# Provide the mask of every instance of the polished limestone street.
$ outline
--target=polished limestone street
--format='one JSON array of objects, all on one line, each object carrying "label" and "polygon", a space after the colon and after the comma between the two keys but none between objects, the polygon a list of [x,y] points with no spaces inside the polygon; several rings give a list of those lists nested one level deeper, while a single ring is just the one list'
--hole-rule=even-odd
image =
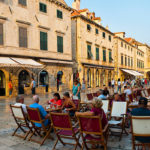
[{"label": "polished limestone street", "polygon": [[[51,139],[47,139],[43,146],[40,146],[40,145],[33,142],[27,141],[29,140],[24,140],[18,137],[14,136],[12,136],[13,131],[15,130],[17,126],[11,113],[11,111],[9,105],[15,103],[15,98],[1,98],[0,101],[0,150],[21,150],[51,150],[55,142],[56,138],[54,133],[52,133],[52,136],[55,138],[53,142]],[[131,135],[123,135],[122,139],[123,140],[119,141],[119,137],[114,136],[110,135],[108,141],[108,150],[131,150],[132,148],[131,139]],[[45,105],[46,105],[46,101],[48,101],[51,97],[51,95],[40,95],[40,104]],[[73,148],[74,147],[69,145],[64,146],[63,147],[61,143],[58,143],[56,149],[63,150],[72,150]],[[32,103],[32,97],[30,96],[26,96],[25,99],[25,104],[28,105]],[[82,142],[81,140],[80,138],[80,142]],[[71,142],[73,141],[69,141],[67,142]]]}]

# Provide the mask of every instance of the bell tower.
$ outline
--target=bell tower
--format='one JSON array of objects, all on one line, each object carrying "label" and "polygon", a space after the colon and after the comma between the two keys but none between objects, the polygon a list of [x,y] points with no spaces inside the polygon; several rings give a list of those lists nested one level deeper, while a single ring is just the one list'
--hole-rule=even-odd
[{"label": "bell tower", "polygon": [[73,9],[80,10],[80,0],[74,0],[73,4],[72,5]]}]

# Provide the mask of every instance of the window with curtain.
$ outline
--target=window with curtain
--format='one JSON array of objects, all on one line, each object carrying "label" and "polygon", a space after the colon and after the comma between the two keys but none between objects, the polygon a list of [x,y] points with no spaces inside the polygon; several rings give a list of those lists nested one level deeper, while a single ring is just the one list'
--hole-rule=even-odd
[{"label": "window with curtain", "polygon": [[87,74],[87,87],[90,88],[91,86],[91,71],[92,70],[88,69]]},{"label": "window with curtain", "polygon": [[3,24],[0,23],[0,45],[3,45],[4,44],[3,37]]},{"label": "window with curtain", "polygon": [[92,59],[93,55],[92,56],[91,45],[87,45],[87,55],[88,59]]},{"label": "window with curtain", "polygon": [[26,0],[18,0],[18,3],[24,6],[26,6],[27,5]]},{"label": "window with curtain", "polygon": [[40,35],[40,49],[43,50],[48,50],[48,44],[47,39],[48,37],[47,32],[42,32],[41,30]]},{"label": "window with curtain", "polygon": [[23,27],[19,27],[19,47],[22,47],[27,48],[28,44],[27,33],[27,28]]},{"label": "window with curtain", "polygon": [[57,52],[63,53],[63,37],[61,36],[57,36]]},{"label": "window with curtain", "polygon": [[63,14],[62,11],[58,10],[57,11],[57,18],[63,19],[61,18],[63,18]]},{"label": "window with curtain", "polygon": [[127,57],[125,55],[125,66],[127,66]]},{"label": "window with curtain", "polygon": [[103,61],[106,62],[106,50],[104,48],[103,53]]},{"label": "window with curtain", "polygon": [[96,48],[96,60],[99,60],[99,48]]}]

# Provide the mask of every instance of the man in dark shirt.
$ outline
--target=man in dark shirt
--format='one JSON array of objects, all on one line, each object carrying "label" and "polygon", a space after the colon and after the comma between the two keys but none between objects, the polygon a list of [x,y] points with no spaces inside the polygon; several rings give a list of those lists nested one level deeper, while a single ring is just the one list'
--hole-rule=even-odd
[{"label": "man in dark shirt", "polygon": [[[147,107],[148,102],[147,98],[141,97],[139,101],[139,108],[136,108],[132,110],[131,115],[134,116],[150,116],[150,111]],[[150,143],[150,137],[136,137],[136,140],[140,141],[142,143]]]}]

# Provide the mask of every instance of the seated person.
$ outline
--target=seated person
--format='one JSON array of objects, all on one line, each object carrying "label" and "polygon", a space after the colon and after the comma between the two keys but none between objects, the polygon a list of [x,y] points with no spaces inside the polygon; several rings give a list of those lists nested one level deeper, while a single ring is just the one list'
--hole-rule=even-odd
[{"label": "seated person", "polygon": [[[42,119],[47,119],[44,121],[44,125],[46,126],[51,122],[49,121],[50,115],[48,114],[47,113],[44,109],[43,106],[39,105],[39,96],[38,95],[34,95],[33,98],[33,104],[32,104],[28,107],[33,108],[38,108],[40,112]],[[35,123],[35,126],[40,127],[42,127],[42,124],[39,123]]]},{"label": "seated person", "polygon": [[61,108],[62,102],[60,99],[60,97],[59,93],[55,93],[53,96],[53,99],[49,100],[48,103],[49,104],[52,106],[54,106],[56,108]]},{"label": "seated person", "polygon": [[[150,111],[147,107],[148,102],[147,98],[141,97],[139,101],[139,108],[136,108],[132,110],[131,115],[134,116],[150,116]],[[136,137],[136,140],[140,141],[142,143],[150,143],[150,137]]]},{"label": "seated person", "polygon": [[107,97],[108,95],[109,97],[109,91],[106,86],[103,91],[103,95]]},{"label": "seated person", "polygon": [[22,106],[22,108],[25,114],[27,114],[27,109],[25,104],[24,103],[24,97],[22,95],[18,95],[16,98],[16,102],[14,106]]},{"label": "seated person", "polygon": [[76,112],[76,116],[101,116],[102,120],[102,126],[103,130],[108,124],[108,121],[105,114],[104,110],[102,108],[103,104],[101,99],[95,98],[94,99],[92,102],[92,107],[91,111],[87,112]]},{"label": "seated person", "polygon": [[130,88],[130,86],[125,86],[124,88],[124,92],[126,95],[126,101],[129,101],[129,99],[128,95],[132,94],[132,92]]},{"label": "seated person", "polygon": [[106,100],[108,98],[103,94],[103,90],[99,90],[100,96],[99,94],[98,99]]},{"label": "seated person", "polygon": [[121,98],[119,94],[117,93],[115,93],[114,96],[114,101],[121,101]]},{"label": "seated person", "polygon": [[71,100],[70,95],[68,92],[65,92],[63,95],[63,96],[65,100],[61,108],[63,111],[65,108],[65,111],[69,112],[69,113],[71,117],[74,116],[76,108],[76,107],[73,101]]}]

